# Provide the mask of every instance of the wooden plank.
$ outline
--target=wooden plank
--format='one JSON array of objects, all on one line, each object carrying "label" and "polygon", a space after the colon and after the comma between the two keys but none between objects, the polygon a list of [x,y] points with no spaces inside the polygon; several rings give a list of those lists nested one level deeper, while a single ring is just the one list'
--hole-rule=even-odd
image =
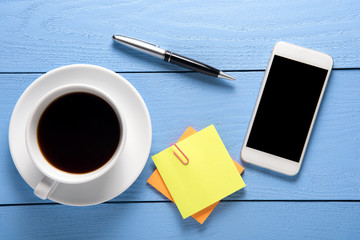
[{"label": "wooden plank", "polygon": [[151,1],[120,1],[116,0],[106,1],[93,0],[75,1],[68,0],[56,1],[34,0],[36,1],[1,1],[0,6],[0,53],[0,72],[45,72],[59,66],[76,63],[87,63],[100,65],[116,71],[182,71],[182,68],[165,63],[146,55],[114,44],[111,38],[113,34],[123,34],[149,41],[168,49],[226,70],[255,69],[265,69],[273,46],[278,41],[283,40],[328,53],[333,56],[336,68],[360,68],[360,43],[360,5],[358,0],[336,1],[321,0],[317,1],[300,0],[295,2],[272,0],[263,2],[231,0],[225,3],[216,1]]},{"label": "wooden plank", "polygon": [[[360,70],[339,70],[332,73],[314,129],[304,161],[303,167],[298,175],[294,177],[287,177],[243,163],[240,159],[240,151],[263,76],[263,72],[250,72],[236,73],[237,81],[231,82],[209,77],[195,73],[179,73],[123,74],[138,90],[147,104],[151,116],[153,128],[153,139],[151,151],[151,155],[158,153],[180,137],[183,131],[190,125],[199,130],[209,125],[214,124],[233,158],[245,166],[244,179],[247,185],[245,189],[234,194],[228,199],[243,200],[266,199],[335,199],[360,200],[360,184],[360,103]],[[31,82],[37,78],[39,74],[0,74],[0,183],[0,204],[43,202],[32,194],[32,189],[28,187],[16,170],[11,158],[8,147],[8,125],[12,110],[21,94]],[[120,201],[162,201],[166,199],[145,182],[154,169],[153,161],[149,158],[146,166],[139,178],[128,190],[113,200]]]},{"label": "wooden plank", "polygon": [[183,220],[175,206],[171,203],[138,203],[104,204],[91,207],[71,207],[59,205],[14,206],[0,207],[0,239],[7,239],[137,239],[275,239],[360,239],[360,230],[357,224],[360,220],[360,202],[354,202],[346,203],[342,202],[221,202],[202,226],[191,217]]}]

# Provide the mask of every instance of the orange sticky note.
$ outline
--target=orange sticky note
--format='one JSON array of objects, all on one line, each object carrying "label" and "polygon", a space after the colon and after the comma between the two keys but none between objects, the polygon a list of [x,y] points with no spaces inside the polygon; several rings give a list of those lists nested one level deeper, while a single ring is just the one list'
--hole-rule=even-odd
[{"label": "orange sticky note", "polygon": [[[174,201],[164,182],[161,177],[158,170],[156,169],[147,181],[147,182],[160,192],[170,200],[174,203]],[[219,202],[219,201],[215,203],[192,215],[192,217],[196,220],[201,224],[205,221],[210,214]],[[196,133],[197,131],[193,129],[193,128],[189,126],[183,134],[178,141],[178,142]],[[240,175],[243,172],[244,168],[239,164],[235,161],[234,162],[234,163]]]}]

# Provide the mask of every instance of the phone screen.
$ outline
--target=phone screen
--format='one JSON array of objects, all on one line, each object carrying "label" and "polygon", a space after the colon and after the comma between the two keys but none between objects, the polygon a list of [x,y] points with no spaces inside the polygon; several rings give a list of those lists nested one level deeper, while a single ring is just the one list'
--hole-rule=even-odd
[{"label": "phone screen", "polygon": [[319,99],[327,76],[328,70],[317,67],[275,55],[273,60],[257,111],[246,146],[258,150],[284,158],[292,161],[299,162]]}]

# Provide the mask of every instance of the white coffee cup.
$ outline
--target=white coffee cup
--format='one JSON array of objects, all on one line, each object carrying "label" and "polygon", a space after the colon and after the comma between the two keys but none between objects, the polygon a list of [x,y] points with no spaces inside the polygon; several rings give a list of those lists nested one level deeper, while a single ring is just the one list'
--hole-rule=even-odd
[{"label": "white coffee cup", "polygon": [[[119,158],[126,142],[126,124],[124,116],[113,101],[109,95],[93,86],[82,84],[69,84],[57,88],[51,91],[42,98],[36,105],[28,119],[25,132],[25,139],[28,152],[32,160],[38,169],[45,175],[41,181],[37,185],[34,189],[34,192],[39,198],[44,199],[48,198],[51,194],[55,190],[59,183],[70,184],[79,184],[88,182],[98,178],[111,169]],[[71,173],[60,170],[48,162],[41,152],[38,142],[37,133],[38,124],[43,112],[52,102],[60,97],[73,92],[81,92],[93,94],[105,100],[112,108],[116,114],[119,122],[120,130],[120,139],[117,147],[112,157],[104,165],[97,169],[88,173],[80,174]]]}]

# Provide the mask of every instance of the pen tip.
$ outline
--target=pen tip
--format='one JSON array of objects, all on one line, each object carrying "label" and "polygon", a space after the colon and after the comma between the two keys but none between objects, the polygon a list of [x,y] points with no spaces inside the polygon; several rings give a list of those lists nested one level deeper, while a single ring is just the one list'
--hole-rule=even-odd
[{"label": "pen tip", "polygon": [[114,36],[113,34],[112,39],[116,40],[114,39],[116,38],[115,35]]},{"label": "pen tip", "polygon": [[234,80],[232,81],[236,80],[236,78],[225,73],[221,71],[220,72],[218,75],[219,78],[227,79],[230,80]]}]

